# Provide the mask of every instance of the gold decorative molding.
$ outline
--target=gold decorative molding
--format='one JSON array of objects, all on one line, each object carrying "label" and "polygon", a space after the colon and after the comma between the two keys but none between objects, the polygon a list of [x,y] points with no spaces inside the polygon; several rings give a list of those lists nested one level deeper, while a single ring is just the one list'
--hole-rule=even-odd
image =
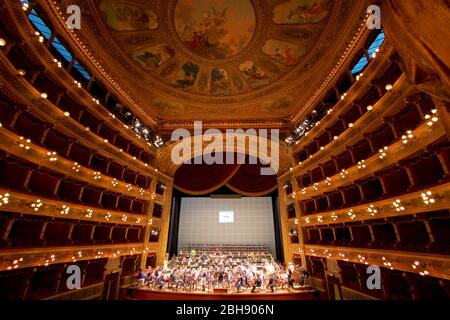
[{"label": "gold decorative molding", "polygon": [[0,271],[11,270],[30,267],[44,266],[61,263],[72,263],[78,261],[105,258],[114,258],[122,256],[142,254],[144,252],[152,252],[151,248],[144,247],[142,243],[130,243],[128,244],[117,244],[103,245],[81,246],[52,247],[5,250],[0,250]]},{"label": "gold decorative molding", "polygon": [[60,173],[67,177],[89,183],[91,185],[102,188],[125,195],[143,200],[148,200],[151,194],[148,190],[139,187],[110,177],[77,164],[74,162],[62,157],[58,154],[54,154],[52,150],[47,150],[33,143],[27,143],[28,150],[19,146],[25,141],[12,132],[0,127],[0,148],[14,155],[27,160],[44,168],[48,168],[52,171]]},{"label": "gold decorative molding", "polygon": [[[348,127],[337,139],[331,142],[321,150],[316,153],[278,178],[283,181],[290,176],[299,174],[306,171],[322,162],[328,161],[333,156],[337,156],[343,149],[343,147],[351,145],[359,141],[364,134],[376,129],[380,124],[381,119],[385,116],[390,114],[404,102],[404,98],[413,93],[414,89],[407,81],[404,73],[393,86],[393,90],[387,93],[373,106],[373,110],[366,113],[354,123],[352,127]],[[310,135],[317,135],[317,131],[322,129],[322,125],[321,128]],[[302,140],[302,146],[304,146],[303,142]]]},{"label": "gold decorative molding", "polygon": [[36,115],[42,120],[52,123],[60,132],[70,137],[76,137],[86,146],[93,150],[97,151],[106,157],[113,158],[119,163],[136,171],[145,175],[154,175],[154,168],[148,164],[143,162],[113,145],[104,139],[88,130],[77,121],[64,115],[64,112],[48,100],[41,97],[41,93],[36,90],[33,86],[23,79],[17,78],[15,69],[4,55],[3,52],[0,52],[0,80],[3,84],[0,89],[6,91],[14,96],[17,103],[30,107],[33,106],[32,113]]},{"label": "gold decorative molding", "polygon": [[[159,122],[155,115],[165,120],[182,118],[199,119],[252,119],[256,120],[290,116],[312,92],[329,71],[329,61],[338,62],[341,51],[348,55],[347,43],[355,41],[354,36],[355,32],[360,26],[360,20],[364,18],[368,1],[334,1],[328,3],[329,15],[322,23],[282,25],[275,24],[272,20],[273,10],[277,4],[267,0],[251,0],[256,14],[256,28],[255,35],[246,48],[237,55],[217,61],[203,58],[187,50],[175,34],[173,18],[173,12],[176,1],[167,1],[150,4],[145,2],[131,1],[126,4],[150,9],[155,12],[158,19],[158,26],[155,30],[118,32],[107,27],[97,7],[98,1],[78,0],[74,3],[84,7],[83,22],[88,27],[76,32],[65,31],[63,7],[74,2],[64,1],[55,5],[51,0],[45,0],[45,7],[51,9],[50,19],[58,25],[58,30],[76,44],[77,48],[96,69],[96,71],[108,79],[113,86],[119,86],[127,98],[132,100],[134,110],[152,115],[156,126]],[[198,83],[194,88],[194,93],[174,88],[164,81],[174,79],[177,69],[171,65],[191,61],[201,64],[201,69],[224,68],[229,70],[233,91],[231,96],[215,97],[205,94],[200,84],[203,73],[199,75]],[[127,48],[140,47],[160,43],[168,43],[175,47],[175,55],[172,61],[165,62],[153,72],[145,71],[130,58]],[[286,66],[263,54],[261,49],[268,37],[298,43],[304,42],[310,46],[307,53],[295,67]],[[239,74],[239,63],[251,59],[272,77],[283,75],[262,88],[251,90]],[[288,95],[293,97],[288,103],[282,102]],[[103,42],[112,44],[105,48]],[[206,73],[207,81],[210,73]]]},{"label": "gold decorative molding", "polygon": [[16,213],[67,219],[108,223],[114,223],[126,225],[146,226],[148,222],[146,215],[142,215],[119,211],[107,210],[91,206],[80,205],[59,200],[55,200],[33,195],[12,191],[4,188],[0,188],[1,200],[7,198],[7,203],[2,202],[0,207],[2,211],[7,212],[16,212]]},{"label": "gold decorative molding", "polygon": [[[322,181],[318,182],[312,186],[302,189],[295,190],[295,198],[299,201],[312,198],[322,194],[339,188],[354,181],[368,177],[381,170],[396,164],[399,160],[407,158],[417,153],[445,136],[445,130],[441,122],[437,122],[430,126],[425,122],[412,132],[413,137],[406,145],[401,139],[392,144],[384,151],[387,155],[381,159],[378,153],[369,158],[364,161],[364,169],[360,164],[356,164],[345,170],[344,176],[339,173]],[[302,173],[296,173],[297,176]]]},{"label": "gold decorative molding", "polygon": [[[382,200],[362,205],[355,206],[342,209],[304,216],[298,216],[299,224],[303,227],[315,226],[362,221],[367,221],[375,219],[395,217],[442,210],[448,210],[450,207],[450,183],[445,183],[440,185],[413,192],[403,195]],[[423,194],[430,198],[434,199],[434,203],[426,203],[424,199]],[[427,192],[432,193],[427,195]]]},{"label": "gold decorative molding", "polygon": [[424,275],[432,276],[444,279],[450,280],[450,255],[443,255],[414,252],[410,252],[391,250],[384,250],[360,248],[339,247],[316,245],[305,245],[305,254],[309,256],[320,257],[329,259],[345,261],[368,265],[375,265],[386,268],[416,273],[421,273]]}]

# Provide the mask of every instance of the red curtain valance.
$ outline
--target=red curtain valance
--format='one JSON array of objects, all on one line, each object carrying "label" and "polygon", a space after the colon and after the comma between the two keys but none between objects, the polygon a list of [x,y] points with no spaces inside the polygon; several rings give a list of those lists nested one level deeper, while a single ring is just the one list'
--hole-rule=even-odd
[{"label": "red curtain valance", "polygon": [[264,166],[259,163],[255,164],[249,164],[249,157],[246,157],[245,164],[216,164],[208,165],[203,163],[199,164],[185,164],[181,165],[176,172],[174,179],[174,184],[176,188],[188,194],[197,195],[207,194],[216,190],[225,185],[237,193],[247,196],[261,196],[267,194],[276,189],[277,185],[276,175],[265,176],[260,174],[260,169]]}]

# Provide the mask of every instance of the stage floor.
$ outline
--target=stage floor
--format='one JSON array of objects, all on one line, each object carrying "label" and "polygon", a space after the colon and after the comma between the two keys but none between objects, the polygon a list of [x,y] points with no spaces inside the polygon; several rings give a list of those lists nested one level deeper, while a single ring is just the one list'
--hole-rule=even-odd
[{"label": "stage floor", "polygon": [[318,292],[314,290],[301,290],[283,291],[271,293],[272,292],[238,293],[219,293],[189,292],[162,290],[156,290],[149,288],[140,288],[135,286],[128,288],[131,292],[129,299],[138,300],[311,300],[318,299]]}]

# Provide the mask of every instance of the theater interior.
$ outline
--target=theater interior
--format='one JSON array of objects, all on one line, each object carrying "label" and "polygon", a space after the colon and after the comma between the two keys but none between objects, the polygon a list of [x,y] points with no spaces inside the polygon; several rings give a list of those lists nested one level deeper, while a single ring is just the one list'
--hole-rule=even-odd
[{"label": "theater interior", "polygon": [[[450,38],[448,1],[442,0],[163,0],[2,0],[0,10],[0,300],[235,299],[406,300],[441,300],[450,298]],[[266,291],[238,293],[219,290],[199,293],[138,287],[139,269],[166,267],[180,251],[269,251],[272,260],[308,273],[306,284],[274,293]],[[269,132],[265,140],[277,148],[276,170],[269,176],[260,173],[269,163],[256,144],[230,150],[225,140],[208,149],[209,141],[200,135],[210,129],[224,134],[227,130]],[[188,133],[187,144],[193,146],[180,164],[172,158],[178,142],[171,137],[178,128]],[[204,163],[201,153],[244,158],[244,163]],[[80,287],[75,290],[67,285],[70,265],[80,269]],[[368,266],[378,266],[381,287],[370,288]],[[193,129],[201,121],[200,134]]]}]

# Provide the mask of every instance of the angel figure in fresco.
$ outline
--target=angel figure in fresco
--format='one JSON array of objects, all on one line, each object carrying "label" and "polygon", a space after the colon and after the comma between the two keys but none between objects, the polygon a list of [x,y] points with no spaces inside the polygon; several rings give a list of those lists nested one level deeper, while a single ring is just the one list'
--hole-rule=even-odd
[{"label": "angel figure in fresco", "polygon": [[205,31],[205,32],[214,28],[216,28],[220,30],[223,30],[225,25],[226,19],[226,13],[228,9],[229,8],[226,8],[221,12],[217,10],[213,7],[212,10],[204,13],[200,25],[201,30]]},{"label": "angel figure in fresco", "polygon": [[280,61],[282,61],[286,64],[288,65],[292,65],[296,63],[296,60],[293,48],[289,46],[288,46],[284,48],[276,48],[275,51],[275,58]]},{"label": "angel figure in fresco", "polygon": [[214,87],[224,89],[228,88],[227,87],[227,82],[226,84],[227,78],[225,72],[221,69],[214,69],[212,72],[212,78],[214,86]]},{"label": "angel figure in fresco", "polygon": [[251,88],[256,88],[260,87],[269,83],[270,81],[269,77],[259,68],[251,61],[246,61],[239,66],[239,68],[242,73],[244,77],[248,82]]},{"label": "angel figure in fresco", "polygon": [[323,11],[322,3],[315,2],[311,5],[300,5],[295,9],[290,11],[288,18],[290,20],[294,19],[299,20],[308,20],[316,16],[320,15]]},{"label": "angel figure in fresco", "polygon": [[163,46],[154,51],[153,52],[149,50],[142,53],[143,54],[136,55],[135,59],[139,61],[147,69],[152,70],[158,67],[169,58],[174,56],[175,52],[172,48],[164,44]]},{"label": "angel figure in fresco", "polygon": [[257,80],[261,80],[266,78],[266,75],[253,64],[252,67],[246,70],[246,74],[249,80],[252,81]]},{"label": "angel figure in fresco", "polygon": [[129,25],[132,30],[143,30],[148,28],[151,22],[149,17],[146,13],[139,10],[135,8],[128,6],[122,6],[117,9],[116,14],[117,17],[120,21],[125,22]]},{"label": "angel figure in fresco", "polygon": [[228,33],[225,29],[226,16],[227,8],[222,11],[218,11],[214,8],[209,11],[204,13],[200,22],[197,28],[193,28],[192,32],[192,36],[191,40],[187,41],[186,44],[191,50],[196,51],[201,51],[206,48],[210,47],[214,47],[220,44],[220,40]]},{"label": "angel figure in fresco", "polygon": [[226,70],[222,69],[214,69],[212,70],[211,79],[211,89],[213,94],[216,95],[221,95],[221,94],[225,95],[229,94],[230,89],[229,87],[229,83],[228,74]]},{"label": "angel figure in fresco", "polygon": [[199,72],[199,66],[191,62],[188,62],[182,65],[183,76],[181,79],[177,79],[174,86],[182,88],[184,90],[188,90],[192,88],[195,83],[197,76]]}]

